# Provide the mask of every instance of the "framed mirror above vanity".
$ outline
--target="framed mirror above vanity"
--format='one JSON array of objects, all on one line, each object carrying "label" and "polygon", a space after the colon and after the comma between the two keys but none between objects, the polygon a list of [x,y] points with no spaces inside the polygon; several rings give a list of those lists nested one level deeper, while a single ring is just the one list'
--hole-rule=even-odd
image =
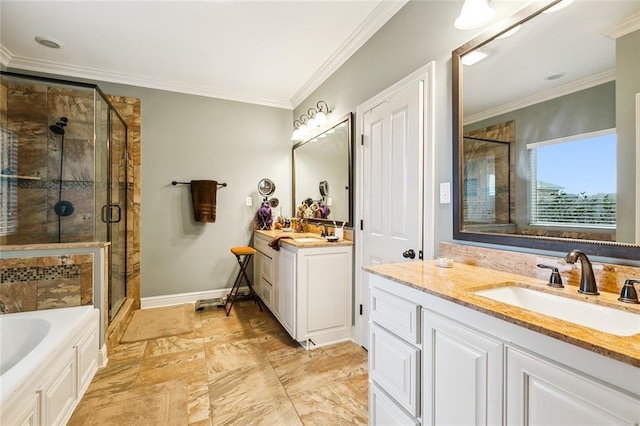
[{"label": "framed mirror above vanity", "polygon": [[293,213],[294,218],[299,208],[304,205],[307,220],[332,223],[335,221],[340,226],[345,221],[347,226],[351,226],[353,210],[352,171],[352,115],[348,114],[329,127],[320,130],[310,138],[294,145],[292,154],[293,164]]},{"label": "framed mirror above vanity", "polygon": [[[577,248],[594,255],[640,260],[640,0],[573,1],[558,11],[551,9],[563,2],[556,0],[541,0],[534,3],[454,51],[452,55],[453,89],[453,121],[454,239],[564,252]],[[473,57],[482,58],[471,65]]]}]

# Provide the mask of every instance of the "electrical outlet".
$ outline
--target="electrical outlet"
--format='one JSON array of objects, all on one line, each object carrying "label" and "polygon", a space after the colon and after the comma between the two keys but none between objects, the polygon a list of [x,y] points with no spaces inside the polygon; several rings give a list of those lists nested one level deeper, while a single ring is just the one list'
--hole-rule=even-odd
[{"label": "electrical outlet", "polygon": [[449,204],[451,201],[450,189],[450,185],[449,181],[444,183],[440,183],[440,203],[443,204]]},{"label": "electrical outlet", "polygon": [[246,206],[251,207],[253,205],[252,201],[252,197],[246,197]]},{"label": "electrical outlet", "polygon": [[332,199],[331,197],[327,197],[327,198],[326,202],[327,206],[332,206]]}]

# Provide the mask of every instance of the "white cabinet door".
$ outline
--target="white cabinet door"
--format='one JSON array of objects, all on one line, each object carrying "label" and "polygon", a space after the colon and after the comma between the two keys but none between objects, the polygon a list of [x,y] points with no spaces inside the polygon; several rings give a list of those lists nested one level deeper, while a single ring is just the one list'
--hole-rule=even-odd
[{"label": "white cabinet door", "polygon": [[351,337],[352,297],[352,260],[351,247],[342,247],[338,246],[333,248],[313,249],[302,249],[298,251],[298,300],[297,327],[298,341],[310,339],[317,344],[323,344],[325,340],[332,341],[338,341],[347,339]]},{"label": "white cabinet door", "polygon": [[419,426],[419,422],[404,411],[393,399],[389,397],[373,382],[369,382],[369,424],[377,426],[398,425],[406,425]]},{"label": "white cabinet door", "polygon": [[423,310],[424,351],[423,380],[424,395],[423,400],[423,424],[428,425],[461,424],[470,425],[496,425],[502,423],[502,346],[500,342],[428,310]]},{"label": "white cabinet door", "polygon": [[380,327],[375,323],[371,323],[370,328],[369,378],[374,381],[382,388],[413,416],[420,416],[420,350]]},{"label": "white cabinet door", "polygon": [[640,400],[618,391],[601,382],[558,364],[536,357],[517,348],[507,347],[506,354],[506,423],[510,425],[522,424],[531,425],[636,425],[640,423]]},{"label": "white cabinet door", "polygon": [[278,301],[275,310],[278,317],[282,325],[292,337],[296,337],[295,319],[296,313],[296,253],[286,250],[281,250],[279,255],[278,266],[278,282],[275,289],[276,296]]}]

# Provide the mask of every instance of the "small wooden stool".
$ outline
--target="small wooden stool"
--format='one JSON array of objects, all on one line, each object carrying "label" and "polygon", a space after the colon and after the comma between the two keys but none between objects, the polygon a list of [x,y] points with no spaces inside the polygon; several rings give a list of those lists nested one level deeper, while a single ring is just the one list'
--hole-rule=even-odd
[{"label": "small wooden stool", "polygon": [[243,277],[248,286],[250,295],[258,306],[262,313],[261,301],[255,292],[251,281],[246,270],[249,260],[256,251],[253,247],[243,246],[241,247],[232,247],[230,250],[235,256],[240,266],[240,270],[233,286],[226,300],[224,306],[227,317],[229,314],[240,287],[240,284]]}]

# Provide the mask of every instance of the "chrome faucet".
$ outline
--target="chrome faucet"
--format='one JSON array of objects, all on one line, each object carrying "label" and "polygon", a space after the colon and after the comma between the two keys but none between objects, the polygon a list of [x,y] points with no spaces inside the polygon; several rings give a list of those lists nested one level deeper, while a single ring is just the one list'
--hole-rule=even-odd
[{"label": "chrome faucet", "polygon": [[591,263],[586,254],[579,250],[572,250],[566,255],[565,260],[567,262],[573,264],[578,260],[580,260],[581,266],[581,279],[579,291],[577,292],[590,295],[597,295],[599,294]]},{"label": "chrome faucet", "polygon": [[326,224],[321,223],[321,224],[317,225],[322,228],[321,235],[322,237],[326,237],[329,236],[329,232]]}]

